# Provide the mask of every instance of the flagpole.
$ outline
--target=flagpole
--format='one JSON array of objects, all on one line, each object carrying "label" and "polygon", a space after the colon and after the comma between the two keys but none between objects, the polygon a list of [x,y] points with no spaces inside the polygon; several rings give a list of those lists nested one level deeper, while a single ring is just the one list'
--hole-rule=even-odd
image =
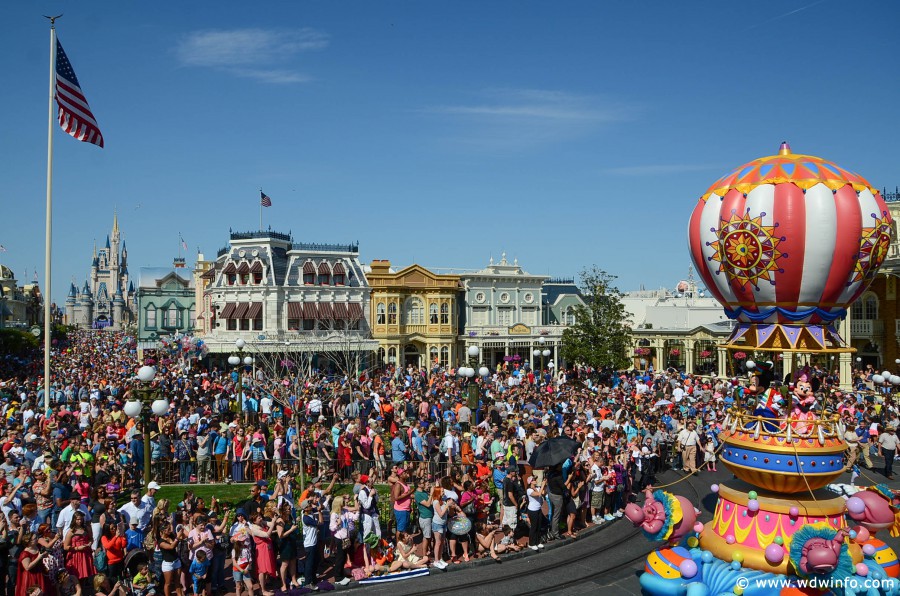
[{"label": "flagpole", "polygon": [[44,398],[45,417],[50,410],[51,342],[52,321],[51,316],[51,258],[52,236],[52,174],[53,152],[53,110],[55,79],[56,36],[55,27],[55,20],[63,15],[47,17],[50,21],[49,95],[48,104],[48,150],[46,192],[45,253],[45,285],[43,293],[44,309]]},{"label": "flagpole", "polygon": [[259,230],[262,231],[262,207],[263,209],[262,202],[262,189],[260,186],[260,190],[259,211]]}]

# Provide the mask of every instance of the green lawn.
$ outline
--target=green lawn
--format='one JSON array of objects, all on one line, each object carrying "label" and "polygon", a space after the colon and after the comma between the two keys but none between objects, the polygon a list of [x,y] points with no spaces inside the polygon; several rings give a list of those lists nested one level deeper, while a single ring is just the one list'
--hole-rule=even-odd
[{"label": "green lawn", "polygon": [[[240,484],[217,484],[167,485],[162,487],[156,494],[157,502],[161,499],[169,499],[172,504],[170,511],[175,509],[176,504],[183,500],[185,491],[191,490],[196,497],[203,499],[208,507],[213,496],[221,503],[235,509],[237,504],[249,498],[251,483],[242,483]],[[353,484],[335,484],[334,495],[346,495],[352,492]],[[381,502],[389,502],[388,484],[376,485]]]}]

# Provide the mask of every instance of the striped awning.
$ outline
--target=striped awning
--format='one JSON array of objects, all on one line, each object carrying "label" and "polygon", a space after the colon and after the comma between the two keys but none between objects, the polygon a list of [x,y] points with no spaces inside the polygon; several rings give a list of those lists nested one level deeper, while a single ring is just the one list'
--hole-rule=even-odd
[{"label": "striped awning", "polygon": [[288,319],[300,319],[304,317],[302,315],[303,311],[303,303],[293,302],[288,304]]},{"label": "striped awning", "polygon": [[222,272],[227,275],[231,274],[235,274],[236,270],[236,268],[233,262],[229,262],[225,267]]},{"label": "striped awning", "polygon": [[236,307],[233,316],[230,318],[238,319],[242,319],[246,318],[246,315],[249,309],[249,303],[239,303]]},{"label": "striped awning", "polygon": [[323,261],[319,266],[318,269],[318,273],[321,274],[330,274],[331,272],[330,268],[328,264],[328,263]]},{"label": "striped awning", "polygon": [[234,303],[226,303],[225,307],[222,310],[219,315],[219,318],[226,319],[231,319],[237,305]]},{"label": "striped awning", "polygon": [[336,275],[342,275],[346,273],[343,265],[341,262],[337,262],[339,263],[336,263],[333,269],[333,273]]},{"label": "striped awning", "polygon": [[336,320],[348,320],[348,311],[346,303],[333,303],[333,318]]},{"label": "striped awning", "polygon": [[212,267],[202,274],[201,277],[203,279],[214,279],[215,277],[216,271],[214,267]]},{"label": "striped awning", "polygon": [[257,261],[255,262],[254,262],[250,269],[251,274],[252,273],[262,273],[263,271],[263,267],[261,262]]},{"label": "striped awning", "polygon": [[334,318],[333,314],[332,303],[318,303],[318,318],[321,320],[329,320]]},{"label": "striped awning", "polygon": [[359,320],[363,319],[363,312],[362,305],[358,303],[354,302],[348,304],[349,316],[349,320]]},{"label": "striped awning", "polygon": [[241,262],[241,263],[237,268],[237,272],[240,274],[247,274],[250,272],[250,268],[247,262]]},{"label": "striped awning", "polygon": [[316,272],[314,265],[309,261],[308,261],[304,264],[303,269],[303,273],[306,274],[315,274]]},{"label": "striped awning", "polygon": [[308,320],[316,320],[318,317],[316,306],[316,304],[312,302],[304,302],[303,305],[303,314],[302,318]]},{"label": "striped awning", "polygon": [[254,302],[250,304],[246,318],[251,319],[257,319],[261,318],[262,314],[262,303],[258,302]]}]

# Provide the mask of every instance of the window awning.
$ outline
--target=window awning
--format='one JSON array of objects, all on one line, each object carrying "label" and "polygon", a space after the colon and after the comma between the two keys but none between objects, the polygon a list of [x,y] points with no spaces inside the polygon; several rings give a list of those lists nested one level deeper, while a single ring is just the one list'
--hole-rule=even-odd
[{"label": "window awning", "polygon": [[364,318],[363,314],[362,305],[354,302],[348,304],[349,316],[349,320],[355,321],[357,320],[361,320]]},{"label": "window awning", "polygon": [[333,303],[333,316],[335,320],[348,320],[348,311],[346,303]]},{"label": "window awning", "polygon": [[314,265],[309,261],[308,261],[304,264],[303,269],[303,273],[306,274],[315,274],[316,272]]},{"label": "window awning", "polygon": [[222,310],[219,315],[219,318],[226,319],[230,319],[235,311],[236,303],[226,303],[225,307]]},{"label": "window awning", "polygon": [[249,308],[249,303],[239,303],[236,307],[233,316],[230,318],[238,319],[242,319],[246,318],[246,314]]},{"label": "window awning", "polygon": [[303,318],[303,303],[294,302],[292,303],[288,303],[288,319],[299,319]]},{"label": "window awning", "polygon": [[255,262],[254,262],[250,269],[250,272],[255,274],[258,273],[262,273],[263,271],[263,267],[261,263],[262,262],[257,261]]},{"label": "window awning", "polygon": [[304,302],[303,305],[303,319],[310,320],[316,320],[318,317],[317,313],[316,304],[312,302]]},{"label": "window awning", "polygon": [[321,262],[318,268],[318,273],[321,274],[330,274],[331,272],[327,262]]},{"label": "window awning", "polygon": [[247,274],[251,271],[250,270],[248,263],[244,262],[240,262],[242,263],[237,267],[237,272],[240,274]]},{"label": "window awning", "polygon": [[346,273],[343,265],[341,262],[337,262],[339,263],[336,263],[333,269],[333,273],[336,275],[343,275]]},{"label": "window awning", "polygon": [[233,262],[229,262],[225,267],[223,271],[223,273],[227,275],[231,274],[235,274],[236,270],[236,268]]},{"label": "window awning", "polygon": [[262,314],[262,303],[258,302],[254,302],[250,304],[246,318],[251,319],[257,319],[261,318]]},{"label": "window awning", "polygon": [[201,275],[202,280],[203,279],[214,279],[215,277],[216,271],[214,267],[208,270]]},{"label": "window awning", "polygon": [[318,303],[318,315],[320,320],[329,320],[334,318],[333,311],[331,303]]}]

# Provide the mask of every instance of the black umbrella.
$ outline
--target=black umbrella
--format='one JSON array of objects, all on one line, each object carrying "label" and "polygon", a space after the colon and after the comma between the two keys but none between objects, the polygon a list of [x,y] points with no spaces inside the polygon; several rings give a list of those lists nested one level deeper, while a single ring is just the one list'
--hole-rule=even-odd
[{"label": "black umbrella", "polygon": [[565,436],[560,436],[549,439],[536,446],[527,462],[535,469],[543,469],[562,464],[568,459],[572,457],[579,446],[579,443]]}]

